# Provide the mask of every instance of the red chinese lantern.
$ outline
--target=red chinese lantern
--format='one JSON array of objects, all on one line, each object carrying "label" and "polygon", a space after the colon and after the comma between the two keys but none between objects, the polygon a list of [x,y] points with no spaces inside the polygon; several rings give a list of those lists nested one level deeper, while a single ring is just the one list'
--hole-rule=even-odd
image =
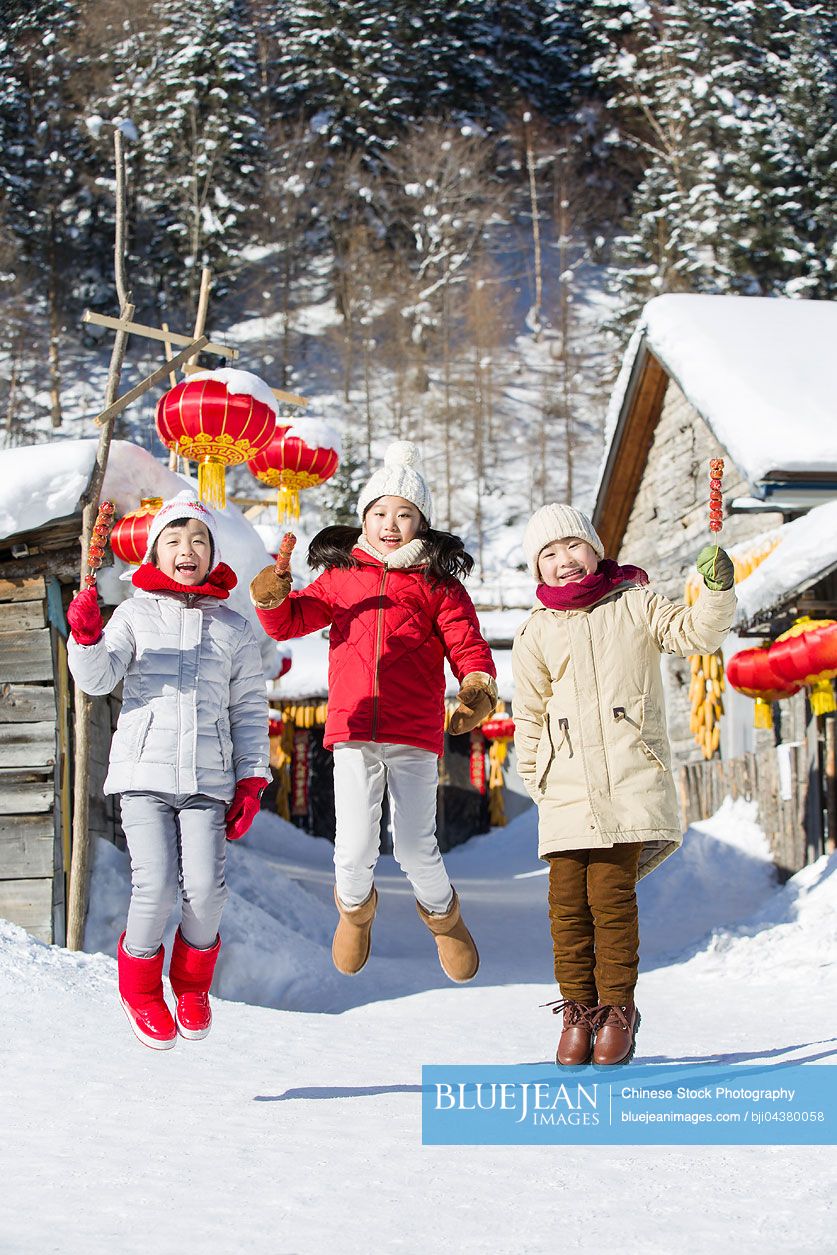
[{"label": "red chinese lantern", "polygon": [[769,652],[772,668],[787,682],[808,686],[812,712],[817,716],[837,710],[831,680],[837,673],[837,620],[814,620],[804,615],[787,631],[779,636],[771,646]]},{"label": "red chinese lantern", "polygon": [[276,408],[272,393],[264,381],[246,371],[220,370],[192,376],[163,395],[157,405],[156,424],[163,443],[183,458],[198,463],[198,487],[201,500],[217,508],[225,508],[225,467],[248,462],[269,445],[275,432]]},{"label": "red chinese lantern", "polygon": [[754,727],[768,729],[773,727],[771,703],[793,696],[798,691],[802,684],[788,682],[775,670],[771,656],[772,650],[766,647],[742,650],[731,657],[726,664],[726,673],[730,684],[737,691],[755,700]]},{"label": "red chinese lantern", "polygon": [[480,726],[480,730],[485,738],[489,740],[513,740],[515,729],[514,721],[507,717],[495,717],[487,720]]},{"label": "red chinese lantern", "polygon": [[124,561],[133,565],[141,564],[146,551],[148,534],[153,520],[163,503],[163,499],[159,497],[145,497],[141,499],[139,508],[126,514],[116,524],[111,535],[111,546],[115,554]]},{"label": "red chinese lantern", "polygon": [[260,453],[248,461],[249,468],[258,481],[271,488],[277,488],[277,515],[280,523],[290,519],[298,519],[300,511],[299,491],[321,485],[335,473],[339,460],[339,439],[329,426],[320,420],[309,418],[301,418],[288,425],[278,425],[271,441]]}]

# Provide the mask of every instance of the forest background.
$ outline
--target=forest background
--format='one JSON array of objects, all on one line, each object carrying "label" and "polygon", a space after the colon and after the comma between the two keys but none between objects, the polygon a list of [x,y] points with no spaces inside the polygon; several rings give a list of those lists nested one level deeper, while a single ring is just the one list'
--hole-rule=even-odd
[{"label": "forest background", "polygon": [[[482,568],[490,566],[491,528],[516,529],[530,509],[551,498],[582,500],[594,481],[608,396],[624,344],[645,299],[663,292],[711,292],[833,299],[837,290],[837,11],[829,4],[789,0],[629,0],[625,3],[565,0],[374,2],[334,0],[151,0],[2,0],[0,32],[0,442],[10,445],[91,433],[110,341],[80,323],[84,308],[115,314],[113,127],[126,139],[129,198],[128,274],[137,320],[190,329],[203,265],[215,275],[209,325],[243,350],[240,365],[306,395],[343,430],[343,464],[319,507],[348,522],[356,488],[387,439],[418,440],[436,488],[436,523],[463,532]],[[160,453],[147,402],[124,416],[117,431]],[[157,362],[148,343],[131,343],[128,369],[140,373]]]}]

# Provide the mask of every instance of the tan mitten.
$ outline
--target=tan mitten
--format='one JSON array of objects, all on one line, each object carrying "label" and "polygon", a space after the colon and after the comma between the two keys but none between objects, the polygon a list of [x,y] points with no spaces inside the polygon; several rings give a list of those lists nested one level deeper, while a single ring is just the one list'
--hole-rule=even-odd
[{"label": "tan mitten", "polygon": [[268,610],[277,608],[288,596],[291,590],[292,580],[290,573],[282,575],[277,574],[274,566],[270,565],[262,569],[253,579],[250,584],[250,597],[253,605],[258,609]]},{"label": "tan mitten", "polygon": [[471,731],[484,721],[495,710],[497,699],[497,690],[496,681],[486,673],[474,672],[464,676],[457,697],[459,704],[452,714],[448,729],[450,735],[462,735]]}]

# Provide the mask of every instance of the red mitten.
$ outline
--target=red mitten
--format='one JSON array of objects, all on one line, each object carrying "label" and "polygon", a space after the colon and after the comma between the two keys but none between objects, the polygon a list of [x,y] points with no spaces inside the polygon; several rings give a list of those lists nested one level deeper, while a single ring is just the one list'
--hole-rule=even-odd
[{"label": "red mitten", "polygon": [[75,595],[67,610],[66,617],[74,639],[79,645],[88,646],[94,644],[102,637],[103,621],[99,608],[96,587],[88,587]]},{"label": "red mitten", "polygon": [[262,778],[251,777],[238,781],[233,799],[226,813],[226,840],[238,840],[248,831],[260,808],[260,798],[267,782]]}]

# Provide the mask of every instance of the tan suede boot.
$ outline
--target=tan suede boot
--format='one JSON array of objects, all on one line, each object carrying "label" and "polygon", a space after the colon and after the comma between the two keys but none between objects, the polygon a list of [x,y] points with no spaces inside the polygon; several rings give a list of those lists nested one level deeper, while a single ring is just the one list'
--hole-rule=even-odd
[{"label": "tan suede boot", "polygon": [[336,887],[334,891],[334,898],[340,917],[333,937],[332,952],[333,963],[337,970],[346,975],[354,975],[361,971],[368,960],[371,948],[371,930],[377,907],[377,892],[374,885],[368,898],[358,906],[351,908],[344,906],[338,897]]},{"label": "tan suede boot", "polygon": [[479,955],[472,937],[461,917],[459,899],[454,889],[452,904],[445,915],[430,914],[417,901],[416,906],[420,917],[435,938],[442,969],[450,979],[458,983],[465,983],[473,979],[479,969]]}]

